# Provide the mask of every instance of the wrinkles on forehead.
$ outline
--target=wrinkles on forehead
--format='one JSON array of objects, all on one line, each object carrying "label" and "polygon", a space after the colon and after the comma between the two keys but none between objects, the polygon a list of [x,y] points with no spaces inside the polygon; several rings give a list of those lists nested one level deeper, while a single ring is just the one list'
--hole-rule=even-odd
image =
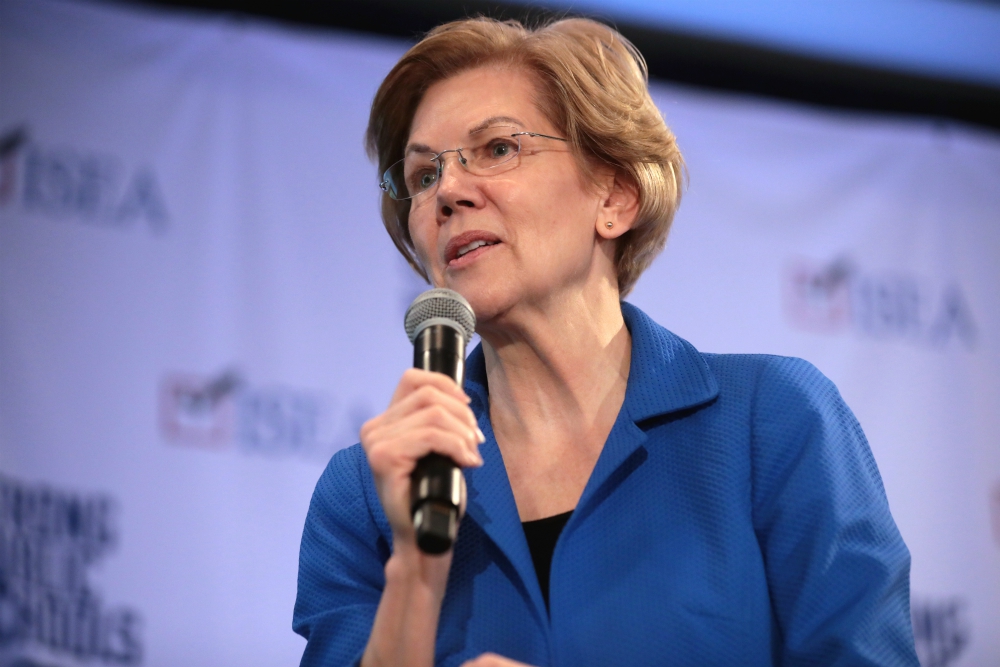
[{"label": "wrinkles on forehead", "polygon": [[[513,126],[523,130],[525,126],[523,122],[515,117],[502,115],[498,115],[489,117],[478,123],[469,129],[466,136],[468,138],[481,131],[498,125]],[[404,152],[404,157],[414,153],[436,153],[429,145],[418,143],[409,143]]]}]

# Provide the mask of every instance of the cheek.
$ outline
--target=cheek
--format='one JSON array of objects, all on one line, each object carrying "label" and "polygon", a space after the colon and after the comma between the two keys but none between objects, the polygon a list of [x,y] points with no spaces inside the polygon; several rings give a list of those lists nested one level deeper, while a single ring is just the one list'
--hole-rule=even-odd
[{"label": "cheek", "polygon": [[550,233],[562,233],[580,224],[584,218],[593,216],[596,206],[593,195],[585,190],[574,176],[555,169],[540,169],[519,174],[520,179],[496,180],[491,185],[489,196],[505,219],[519,221],[516,231],[538,235],[546,235]]},{"label": "cheek", "polygon": [[586,191],[571,177],[541,179],[532,189],[532,195],[523,200],[525,219],[532,221],[529,227],[533,237],[568,248],[577,248],[582,245],[589,245],[593,240],[593,226],[597,208],[597,202],[593,194]]},{"label": "cheek", "polygon": [[425,268],[429,266],[428,259],[433,253],[436,242],[434,235],[437,226],[434,224],[428,224],[427,217],[421,211],[411,212],[408,219],[408,227],[411,239],[418,259]]}]

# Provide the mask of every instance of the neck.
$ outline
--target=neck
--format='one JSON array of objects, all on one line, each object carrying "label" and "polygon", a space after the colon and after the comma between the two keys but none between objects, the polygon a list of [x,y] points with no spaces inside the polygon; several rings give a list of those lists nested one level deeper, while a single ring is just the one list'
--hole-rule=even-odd
[{"label": "neck", "polygon": [[539,446],[557,452],[569,446],[600,450],[624,400],[631,355],[631,339],[622,317],[617,288],[606,282],[600,286],[571,295],[559,294],[540,304],[525,305],[505,315],[502,322],[490,323],[481,329],[489,385],[491,421],[504,453],[531,448],[531,455],[537,455]]}]

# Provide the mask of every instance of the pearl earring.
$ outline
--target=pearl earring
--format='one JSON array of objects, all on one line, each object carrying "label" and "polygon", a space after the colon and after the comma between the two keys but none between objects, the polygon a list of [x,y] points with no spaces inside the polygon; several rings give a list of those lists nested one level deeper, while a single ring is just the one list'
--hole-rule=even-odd
[{"label": "pearl earring", "polygon": [[610,229],[612,228],[614,224],[612,221],[609,221],[605,223],[607,228]]}]

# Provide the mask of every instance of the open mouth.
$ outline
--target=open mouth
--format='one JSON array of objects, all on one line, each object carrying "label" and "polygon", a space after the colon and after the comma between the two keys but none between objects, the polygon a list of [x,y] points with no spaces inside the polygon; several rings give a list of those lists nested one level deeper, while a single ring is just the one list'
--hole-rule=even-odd
[{"label": "open mouth", "polygon": [[446,248],[445,257],[447,264],[451,266],[462,265],[471,261],[477,256],[487,251],[491,247],[497,245],[502,241],[495,235],[484,231],[470,231],[455,237],[449,241]]},{"label": "open mouth", "polygon": [[497,244],[499,241],[476,240],[459,248],[456,254],[456,259],[461,258],[467,254],[480,248]]}]

